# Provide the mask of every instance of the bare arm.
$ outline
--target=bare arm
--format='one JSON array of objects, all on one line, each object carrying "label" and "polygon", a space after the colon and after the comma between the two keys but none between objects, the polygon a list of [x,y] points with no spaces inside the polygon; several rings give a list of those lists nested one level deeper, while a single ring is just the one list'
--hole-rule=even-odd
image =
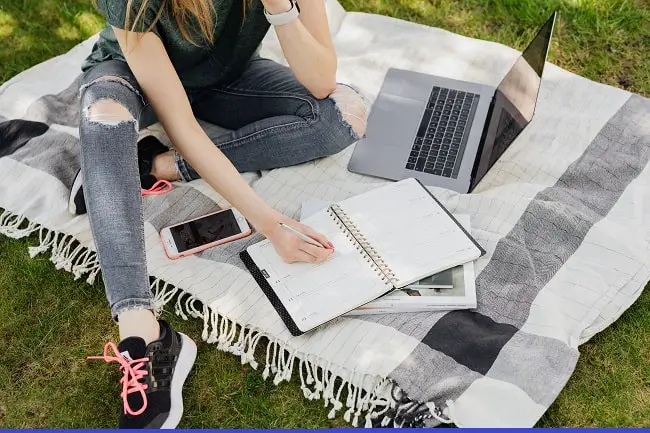
[{"label": "bare arm", "polygon": [[[300,18],[288,24],[274,27],[284,54],[295,76],[315,97],[322,99],[328,96],[335,89],[336,83],[337,58],[330,34],[324,0],[299,0]],[[266,9],[271,14],[284,12],[290,8],[289,0],[263,0]]]},{"label": "bare arm", "polygon": [[254,192],[227,158],[211,141],[199,125],[193,114],[185,91],[160,39],[154,33],[138,34],[114,28],[115,33],[131,69],[177,151],[186,159],[205,181],[246,217],[256,229],[271,240],[279,254],[287,261],[318,261],[326,259],[332,251],[314,247],[279,228],[278,223],[285,222],[312,236],[324,244],[328,243],[327,239],[310,229],[280,214],[269,206]]}]

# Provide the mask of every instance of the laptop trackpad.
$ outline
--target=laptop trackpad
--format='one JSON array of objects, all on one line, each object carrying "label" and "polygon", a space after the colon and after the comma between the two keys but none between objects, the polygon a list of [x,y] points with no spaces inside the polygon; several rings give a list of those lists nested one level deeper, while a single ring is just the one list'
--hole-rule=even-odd
[{"label": "laptop trackpad", "polygon": [[386,93],[381,93],[372,108],[366,133],[367,138],[379,145],[383,145],[392,146],[399,145],[403,146],[407,143],[412,143],[414,137],[420,122],[424,108],[425,101],[408,98],[402,96]]}]

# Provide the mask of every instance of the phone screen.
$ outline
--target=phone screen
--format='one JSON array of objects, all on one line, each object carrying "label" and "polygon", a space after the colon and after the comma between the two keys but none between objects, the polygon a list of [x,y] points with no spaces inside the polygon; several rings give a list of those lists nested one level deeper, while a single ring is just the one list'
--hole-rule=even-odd
[{"label": "phone screen", "polygon": [[178,251],[181,252],[196,248],[216,241],[236,235],[241,233],[238,223],[232,210],[225,211],[210,215],[186,223],[171,227],[170,230]]}]

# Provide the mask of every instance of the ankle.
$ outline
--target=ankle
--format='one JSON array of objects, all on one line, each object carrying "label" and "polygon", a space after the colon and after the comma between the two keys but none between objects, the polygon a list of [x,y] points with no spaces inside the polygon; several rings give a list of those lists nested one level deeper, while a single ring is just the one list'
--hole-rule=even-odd
[{"label": "ankle", "polygon": [[134,309],[124,311],[118,315],[118,320],[120,340],[124,340],[131,337],[139,337],[143,339],[147,345],[152,342],[160,339],[160,325],[152,311],[144,309]]},{"label": "ankle", "polygon": [[176,181],[180,179],[179,173],[176,164],[175,156],[173,151],[169,151],[155,156],[153,161],[151,173],[153,175],[159,180]]}]

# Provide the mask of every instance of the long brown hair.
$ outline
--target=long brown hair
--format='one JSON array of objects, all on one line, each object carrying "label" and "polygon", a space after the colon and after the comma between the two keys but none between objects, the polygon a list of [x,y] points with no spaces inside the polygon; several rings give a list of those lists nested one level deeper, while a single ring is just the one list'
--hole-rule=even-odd
[{"label": "long brown hair", "polygon": [[[151,31],[161,16],[165,7],[168,7],[171,14],[175,19],[182,35],[187,41],[196,46],[201,45],[192,34],[191,36],[189,29],[191,20],[197,23],[202,37],[207,42],[212,42],[214,39],[215,23],[215,10],[212,0],[163,0],[154,20],[150,23],[148,28],[143,28],[143,20],[150,5],[151,0],[137,0],[140,5],[138,9],[134,5],[135,0],[127,0],[126,11],[125,29],[135,32],[146,32]],[[246,0],[243,1],[245,6]]]}]

